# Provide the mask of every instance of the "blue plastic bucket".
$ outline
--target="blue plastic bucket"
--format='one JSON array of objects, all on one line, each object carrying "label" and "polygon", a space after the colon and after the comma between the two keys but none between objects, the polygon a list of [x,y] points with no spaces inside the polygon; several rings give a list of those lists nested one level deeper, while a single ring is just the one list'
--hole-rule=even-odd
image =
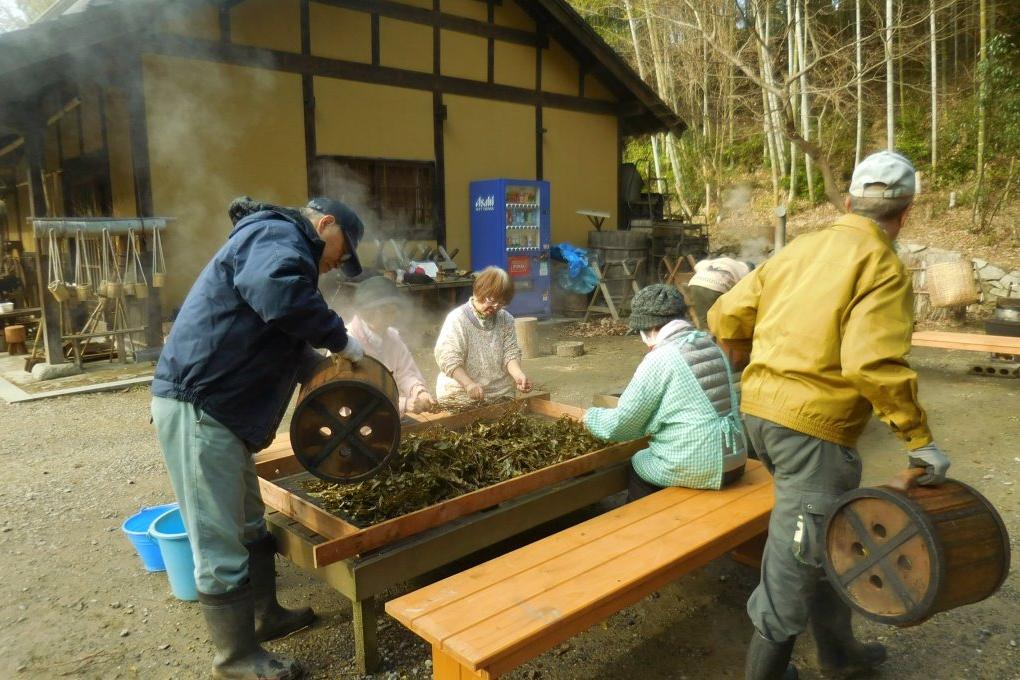
[{"label": "blue plastic bucket", "polygon": [[130,540],[140,557],[146,570],[150,572],[165,571],[164,561],[157,544],[149,535],[148,531],[153,521],[168,511],[178,507],[177,503],[156,506],[143,508],[136,514],[125,520],[121,527],[123,532]]},{"label": "blue plastic bucket", "polygon": [[153,521],[148,533],[157,542],[165,564],[171,591],[178,599],[193,601],[199,599],[194,578],[194,564],[190,545],[179,509],[175,508],[163,514]]}]

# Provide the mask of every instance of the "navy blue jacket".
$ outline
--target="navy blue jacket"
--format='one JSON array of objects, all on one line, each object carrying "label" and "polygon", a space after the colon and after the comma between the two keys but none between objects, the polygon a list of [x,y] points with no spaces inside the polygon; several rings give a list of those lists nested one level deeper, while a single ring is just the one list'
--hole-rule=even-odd
[{"label": "navy blue jacket", "polygon": [[193,403],[239,436],[254,453],[270,444],[302,371],[318,356],[311,348],[326,348],[336,353],[347,345],[347,333],[341,318],[329,308],[318,289],[319,259],[325,245],[309,222],[294,210],[274,208],[253,213],[237,222],[228,239],[199,276],[185,300],[157,365],[151,388],[153,395]]}]

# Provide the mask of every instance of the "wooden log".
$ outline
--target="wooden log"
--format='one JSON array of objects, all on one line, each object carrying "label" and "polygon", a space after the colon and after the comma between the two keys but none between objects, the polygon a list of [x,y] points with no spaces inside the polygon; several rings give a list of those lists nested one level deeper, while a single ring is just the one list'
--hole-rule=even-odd
[{"label": "wooden log", "polygon": [[522,358],[529,359],[538,356],[537,317],[521,317],[515,319],[515,331],[520,349],[522,354]]},{"label": "wooden log", "polygon": [[12,325],[4,328],[4,333],[5,341],[9,344],[23,344],[26,342],[27,334],[26,329],[24,325]]},{"label": "wooden log", "polygon": [[566,357],[573,357],[582,356],[585,352],[584,343],[580,341],[564,341],[556,344],[555,351],[557,356]]}]

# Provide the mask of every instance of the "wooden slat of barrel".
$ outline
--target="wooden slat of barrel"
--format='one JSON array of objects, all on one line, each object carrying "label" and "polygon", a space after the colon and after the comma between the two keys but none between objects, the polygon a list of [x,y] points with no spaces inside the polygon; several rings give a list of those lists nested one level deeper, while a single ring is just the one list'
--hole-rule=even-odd
[{"label": "wooden slat of barrel", "polygon": [[904,626],[919,624],[936,613],[981,600],[996,592],[1008,573],[1010,554],[1008,535],[999,515],[987,500],[971,487],[952,479],[937,487],[913,487],[904,491],[886,487],[853,490],[842,497],[829,517],[826,533],[827,549],[826,570],[829,578],[843,598],[862,614],[880,622]]}]

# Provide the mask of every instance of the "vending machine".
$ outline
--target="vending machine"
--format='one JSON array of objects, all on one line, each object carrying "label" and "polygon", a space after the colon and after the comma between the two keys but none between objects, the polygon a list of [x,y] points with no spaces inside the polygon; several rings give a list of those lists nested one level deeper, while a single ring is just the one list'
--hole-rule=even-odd
[{"label": "vending machine", "polygon": [[470,185],[471,243],[472,267],[477,271],[487,266],[498,266],[505,269],[514,280],[516,294],[508,310],[515,316],[534,316],[547,319],[550,315],[550,187],[547,181],[501,179],[473,181]]}]

